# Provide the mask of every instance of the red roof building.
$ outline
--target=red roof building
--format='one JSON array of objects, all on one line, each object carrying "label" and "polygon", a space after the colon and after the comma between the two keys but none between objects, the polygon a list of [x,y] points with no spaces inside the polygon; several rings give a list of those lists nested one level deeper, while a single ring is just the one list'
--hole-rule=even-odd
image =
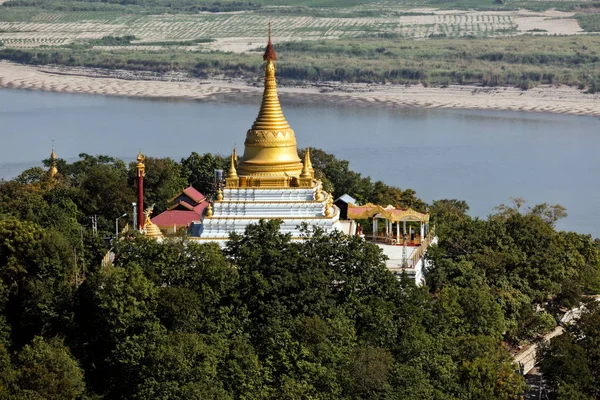
[{"label": "red roof building", "polygon": [[189,227],[192,222],[200,222],[202,218],[201,216],[208,204],[204,195],[191,186],[169,199],[170,207],[162,213],[151,219],[154,224],[167,233],[177,233],[178,229]]}]

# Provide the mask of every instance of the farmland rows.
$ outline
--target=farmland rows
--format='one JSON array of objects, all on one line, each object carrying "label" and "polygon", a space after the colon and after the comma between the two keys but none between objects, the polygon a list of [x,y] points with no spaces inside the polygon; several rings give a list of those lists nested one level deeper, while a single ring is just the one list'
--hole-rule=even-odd
[{"label": "farmland rows", "polygon": [[266,16],[253,13],[223,14],[171,14],[142,16],[87,12],[69,13],[39,13],[26,22],[0,22],[0,39],[7,47],[34,46],[36,42],[45,45],[48,40],[64,44],[82,42],[107,36],[134,36],[141,42],[178,41],[206,38],[221,40],[232,38],[264,38],[267,22],[272,20],[272,28],[278,40],[289,40],[335,38],[348,38],[391,33],[408,38],[422,38],[434,36],[460,37],[469,35],[476,36],[502,36],[516,34],[516,25],[511,15],[496,13],[450,13],[373,18],[330,18],[306,16]]},{"label": "farmland rows", "polygon": [[63,38],[26,38],[22,39],[2,39],[2,41],[6,47],[17,48],[30,48],[44,46],[52,47],[63,46],[69,44],[68,40]]}]

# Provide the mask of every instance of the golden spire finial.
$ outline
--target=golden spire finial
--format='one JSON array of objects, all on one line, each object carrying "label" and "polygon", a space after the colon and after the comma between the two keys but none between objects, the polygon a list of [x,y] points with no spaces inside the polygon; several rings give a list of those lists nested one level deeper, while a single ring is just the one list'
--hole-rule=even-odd
[{"label": "golden spire finial", "polygon": [[300,178],[312,178],[312,176],[309,168],[311,167],[310,156],[310,148],[307,147],[307,148],[304,155],[304,161],[302,171],[300,175]]},{"label": "golden spire finial", "polygon": [[207,207],[205,216],[209,218],[213,216],[213,209],[211,204],[209,203]]},{"label": "golden spire finial", "polygon": [[144,163],[145,159],[145,155],[140,151],[138,154],[137,159],[137,163],[136,168],[138,171],[138,176],[144,176],[145,174],[145,165]]},{"label": "golden spire finial", "polygon": [[313,178],[314,178],[314,170],[310,157],[310,147],[307,147],[305,157],[305,163],[307,166],[308,170]]},{"label": "golden spire finial", "polygon": [[236,179],[238,178],[237,171],[235,166],[235,162],[237,157],[237,152],[236,154],[235,146],[234,149],[230,159],[230,166],[227,174],[226,179]]},{"label": "golden spire finial", "polygon": [[265,72],[265,86],[260,111],[252,127],[253,130],[269,130],[274,131],[290,129],[289,125],[283,114],[279,101],[276,87],[275,68],[276,54],[271,40],[269,39],[263,58],[266,63],[264,68]]},{"label": "golden spire finial", "polygon": [[269,20],[268,25],[268,41],[263,58],[264,61],[276,61],[276,55],[271,39],[271,23]]},{"label": "golden spire finial", "polygon": [[51,166],[48,172],[50,177],[50,178],[54,178],[58,172],[57,165],[57,159],[54,147],[54,141],[53,139],[52,149],[50,157],[51,162]]}]

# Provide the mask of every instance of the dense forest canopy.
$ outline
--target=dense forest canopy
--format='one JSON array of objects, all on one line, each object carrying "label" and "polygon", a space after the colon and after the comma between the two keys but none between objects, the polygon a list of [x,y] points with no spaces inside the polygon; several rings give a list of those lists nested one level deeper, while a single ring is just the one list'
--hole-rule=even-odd
[{"label": "dense forest canopy", "polygon": [[[358,237],[305,229],[306,240],[300,242],[278,232],[279,221],[266,221],[248,227],[244,235],[232,235],[225,251],[214,244],[199,244],[182,236],[162,243],[136,235],[113,241],[114,265],[100,265],[108,249],[102,238],[114,231],[114,219],[126,212],[135,198],[134,167],[112,157],[82,154],[74,164],[58,160],[58,177],[51,181],[43,168],[31,168],[11,181],[0,181],[0,399],[429,399],[517,399],[525,390],[524,382],[511,358],[511,350],[554,328],[560,314],[600,290],[600,249],[589,235],[555,231],[554,222],[566,213],[561,207],[544,204],[527,207],[521,200],[500,207],[488,219],[470,218],[465,201],[439,200],[428,206],[437,227],[439,244],[430,248],[426,287],[417,287],[407,277],[395,278],[387,269],[380,249]],[[600,373],[591,349],[597,348],[597,309],[590,305],[582,326],[574,327],[547,348],[542,365],[559,399],[598,398]],[[189,184],[210,196],[214,169],[226,167],[226,157],[194,154],[180,161],[148,158],[146,164],[146,202],[164,210],[167,199]],[[348,163],[320,150],[310,150],[317,175],[336,196],[347,192],[361,201],[425,209],[426,205],[409,189],[404,190],[373,181],[349,169]],[[89,215],[99,215],[99,235],[92,234]],[[578,364],[561,365],[564,353],[573,354]],[[579,365],[587,366],[581,378],[572,372]]]}]

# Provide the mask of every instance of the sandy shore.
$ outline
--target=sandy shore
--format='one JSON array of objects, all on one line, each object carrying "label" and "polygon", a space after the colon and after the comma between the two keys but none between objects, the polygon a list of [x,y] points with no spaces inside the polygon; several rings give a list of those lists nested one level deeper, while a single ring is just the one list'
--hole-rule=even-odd
[{"label": "sandy shore", "polygon": [[[406,107],[471,109],[549,112],[562,114],[600,116],[600,94],[588,95],[575,88],[542,86],[525,91],[514,88],[485,88],[470,86],[453,86],[446,88],[426,88],[420,85],[407,87],[399,85],[340,84],[331,82],[300,87],[282,87],[278,90],[284,102],[295,102],[361,106]],[[28,89],[70,93],[80,93],[150,98],[174,98],[199,100],[243,102],[259,96],[262,90],[259,84],[249,84],[241,80],[221,79],[202,80],[198,79],[188,79],[180,75],[157,77],[151,74],[134,74],[124,71],[105,71],[93,69],[73,69],[24,66],[7,62],[0,62],[0,88]]]}]

